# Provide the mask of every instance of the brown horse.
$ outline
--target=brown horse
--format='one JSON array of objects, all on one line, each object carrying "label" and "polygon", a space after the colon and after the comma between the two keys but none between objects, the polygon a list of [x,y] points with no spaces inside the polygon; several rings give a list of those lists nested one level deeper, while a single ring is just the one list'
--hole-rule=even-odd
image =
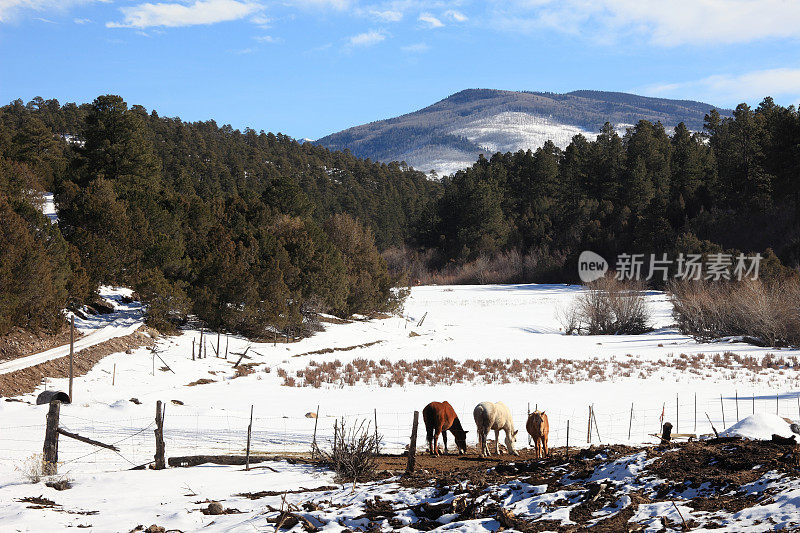
[{"label": "brown horse", "polygon": [[535,458],[541,458],[548,455],[548,445],[549,425],[548,418],[544,411],[536,411],[530,414],[526,423],[526,429],[532,439],[535,446]]},{"label": "brown horse", "polygon": [[438,439],[441,434],[443,439],[445,454],[447,454],[447,433],[448,429],[454,436],[456,444],[460,454],[465,453],[467,448],[466,441],[466,435],[467,431],[463,430],[460,421],[453,408],[447,401],[443,402],[430,402],[423,410],[423,418],[426,428],[426,435],[431,455],[438,455]]}]

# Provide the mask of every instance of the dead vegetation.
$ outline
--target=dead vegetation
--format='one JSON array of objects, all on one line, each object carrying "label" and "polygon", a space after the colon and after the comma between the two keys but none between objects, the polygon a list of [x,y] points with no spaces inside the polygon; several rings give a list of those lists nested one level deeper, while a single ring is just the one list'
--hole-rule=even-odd
[{"label": "dead vegetation", "polygon": [[640,334],[650,330],[650,313],[645,298],[645,285],[641,282],[633,280],[621,281],[609,275],[587,285],[587,290],[578,295],[569,307],[558,311],[557,316],[565,333],[569,335],[576,334],[597,335]]},{"label": "dead vegetation", "polygon": [[673,315],[680,331],[702,341],[708,341],[725,337],[740,336],[752,344],[763,346],[800,346],[800,281],[791,278],[767,282],[760,280],[746,280],[738,282],[674,282],[667,288],[673,305]]},{"label": "dead vegetation", "polygon": [[354,386],[358,384],[385,387],[401,387],[408,384],[427,385],[446,385],[464,383],[484,384],[531,383],[573,383],[579,381],[602,381],[632,377],[644,379],[663,371],[687,372],[704,378],[712,370],[730,370],[740,380],[751,378],[769,371],[784,372],[800,370],[800,360],[795,356],[786,357],[767,354],[762,357],[726,352],[715,354],[682,354],[657,360],[644,360],[632,357],[618,358],[596,358],[583,360],[563,359],[468,359],[460,362],[451,358],[390,361],[386,359],[378,361],[357,358],[346,364],[339,360],[320,362],[312,361],[304,368],[291,375],[283,368],[277,368],[277,374],[283,381],[284,386],[317,388]]},{"label": "dead vegetation", "polygon": [[376,430],[371,429],[370,423],[365,421],[355,422],[348,426],[344,418],[342,418],[336,429],[333,439],[328,450],[321,449],[315,442],[312,446],[312,456],[318,459],[332,468],[341,482],[350,482],[365,481],[373,478],[377,468],[377,458],[381,442],[381,437]]}]

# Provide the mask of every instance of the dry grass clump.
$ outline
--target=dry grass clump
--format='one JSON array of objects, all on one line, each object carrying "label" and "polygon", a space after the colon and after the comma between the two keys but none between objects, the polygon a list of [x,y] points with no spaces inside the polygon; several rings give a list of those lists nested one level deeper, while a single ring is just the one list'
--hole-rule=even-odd
[{"label": "dry grass clump", "polygon": [[[581,381],[605,381],[633,377],[644,379],[665,370],[703,375],[711,370],[729,370],[735,373],[744,370],[754,375],[770,370],[780,371],[800,369],[800,360],[796,357],[778,357],[770,353],[761,358],[726,352],[712,355],[702,354],[684,354],[655,361],[635,359],[631,357],[605,359],[595,358],[584,360],[560,359],[469,359],[462,361],[445,358],[437,360],[425,359],[413,361],[402,360],[391,362],[385,359],[378,362],[360,359],[344,364],[338,360],[319,363],[314,361],[291,376],[279,369],[279,375],[283,374],[283,385],[292,387],[337,388],[359,385],[386,387],[413,385],[493,384],[522,383],[573,383]],[[744,380],[744,374],[737,377]]]},{"label": "dry grass clump", "polygon": [[312,454],[331,466],[340,482],[346,482],[367,481],[373,477],[377,468],[377,458],[382,438],[366,421],[356,422],[348,427],[343,417],[337,428],[329,451],[320,449],[314,442]]},{"label": "dry grass clump", "polygon": [[520,283],[547,280],[553,278],[553,273],[562,268],[567,259],[561,254],[550,254],[537,249],[524,254],[514,250],[499,253],[493,256],[481,256],[471,261],[464,263],[449,262],[439,269],[431,267],[440,262],[433,251],[419,252],[406,247],[398,248],[388,248],[383,254],[390,272],[396,277],[408,279],[409,284],[436,285],[484,284],[507,283]]},{"label": "dry grass clump", "polygon": [[736,282],[673,282],[668,288],[673,307],[673,315],[680,331],[702,341],[708,341],[725,337],[740,336],[750,343],[763,346],[800,346],[800,283],[795,278],[777,281],[747,280]]},{"label": "dry grass clump", "polygon": [[645,287],[642,282],[633,280],[625,281],[618,280],[612,276],[607,276],[587,285],[587,290],[581,293],[567,309],[558,311],[557,316],[566,334],[608,335],[613,334],[640,334],[650,330],[650,313],[647,307],[645,297]]}]

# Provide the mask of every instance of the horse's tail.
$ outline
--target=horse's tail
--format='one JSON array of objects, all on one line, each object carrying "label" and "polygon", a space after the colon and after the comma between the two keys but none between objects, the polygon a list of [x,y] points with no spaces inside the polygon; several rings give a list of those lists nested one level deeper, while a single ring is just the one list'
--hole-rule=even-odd
[{"label": "horse's tail", "polygon": [[423,420],[425,425],[426,431],[426,439],[429,444],[433,441],[433,438],[436,427],[435,418],[435,410],[430,404],[423,409]]}]

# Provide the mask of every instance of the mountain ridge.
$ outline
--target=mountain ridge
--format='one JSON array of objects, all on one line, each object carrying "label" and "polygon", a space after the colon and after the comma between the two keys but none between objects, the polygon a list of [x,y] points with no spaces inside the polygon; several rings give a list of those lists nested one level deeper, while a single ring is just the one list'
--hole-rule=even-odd
[{"label": "mountain ridge", "polygon": [[563,148],[575,134],[594,135],[606,121],[614,124],[621,133],[639,120],[659,121],[669,129],[682,122],[695,131],[702,129],[704,115],[715,108],[723,115],[729,115],[731,111],[702,102],[648,97],[627,93],[590,90],[580,90],[564,93],[525,91],[474,88],[462,90],[419,110],[349,128],[318,139],[315,143],[333,150],[349,149],[356,156],[385,162],[402,161],[420,170],[447,174],[470,165],[482,153],[536,148],[549,139]]}]

